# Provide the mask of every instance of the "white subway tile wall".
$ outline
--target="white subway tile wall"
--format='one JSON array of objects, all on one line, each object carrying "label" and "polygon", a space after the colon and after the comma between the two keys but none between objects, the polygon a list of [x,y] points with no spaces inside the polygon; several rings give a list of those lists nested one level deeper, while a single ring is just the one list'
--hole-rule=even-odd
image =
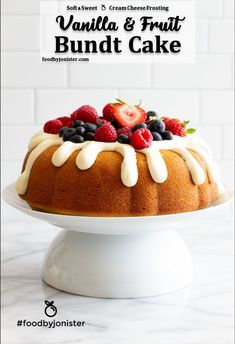
[{"label": "white subway tile wall", "polygon": [[[212,19],[214,20],[210,20],[209,27],[209,36],[210,34],[209,48],[210,52],[219,53],[232,53],[234,50],[234,43],[233,39],[234,35],[234,23],[232,19]],[[230,42],[230,44],[227,43]]]},{"label": "white subway tile wall", "polygon": [[196,64],[140,64],[101,65],[40,63],[39,54],[39,0],[2,0],[2,125],[2,133],[3,185],[15,180],[20,172],[21,162],[25,154],[29,137],[49,118],[61,114],[67,114],[80,105],[86,103],[94,104],[100,112],[104,103],[119,97],[135,103],[142,99],[144,106],[148,109],[153,109],[164,115],[173,114],[183,119],[191,119],[192,124],[210,145],[216,159],[220,165],[222,177],[226,182],[231,184],[233,180],[233,120],[234,116],[233,99],[233,15],[234,0],[196,0]]},{"label": "white subway tile wall", "polygon": [[7,15],[2,17],[2,25],[4,29],[2,33],[2,51],[38,51],[40,48],[40,24],[38,16],[14,16],[16,15],[8,16]]},{"label": "white subway tile wall", "polygon": [[196,35],[196,51],[199,53],[203,53],[208,51],[208,20],[206,19],[197,19],[195,23]]}]

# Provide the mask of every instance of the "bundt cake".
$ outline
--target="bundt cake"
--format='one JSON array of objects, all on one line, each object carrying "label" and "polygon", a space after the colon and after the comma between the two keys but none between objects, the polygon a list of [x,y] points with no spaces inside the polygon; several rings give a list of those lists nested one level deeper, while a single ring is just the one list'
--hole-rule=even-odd
[{"label": "bundt cake", "polygon": [[99,118],[95,109],[90,106],[82,106],[69,117],[65,116],[47,122],[44,126],[44,131],[38,133],[31,138],[29,145],[29,150],[25,158],[21,174],[17,182],[17,191],[21,198],[28,202],[32,209],[47,212],[70,215],[97,216],[146,216],[168,214],[192,211],[208,207],[221,193],[217,168],[211,157],[210,148],[190,129],[186,129],[186,123],[174,118],[159,117],[152,111],[146,112],[138,106],[130,106],[118,100],[115,104],[107,104],[103,110],[103,117]]}]

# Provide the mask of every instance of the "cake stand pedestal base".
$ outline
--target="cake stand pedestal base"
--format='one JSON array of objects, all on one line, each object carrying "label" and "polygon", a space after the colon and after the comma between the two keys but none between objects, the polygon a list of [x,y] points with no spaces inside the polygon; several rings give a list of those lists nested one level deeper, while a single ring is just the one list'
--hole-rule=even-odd
[{"label": "cake stand pedestal base", "polygon": [[169,230],[128,235],[112,235],[76,232],[69,230],[64,230],[58,234],[51,244],[44,260],[43,269],[43,280],[51,286],[64,291],[76,294],[95,297],[118,298],[123,298],[144,297],[165,294],[184,287],[190,283],[192,279],[192,262],[190,254],[182,239],[173,231]]},{"label": "cake stand pedestal base", "polygon": [[196,211],[170,215],[130,217],[95,217],[60,215],[32,210],[17,194],[15,184],[11,184],[3,190],[3,196],[6,202],[22,212],[34,218],[45,221],[57,227],[65,228],[52,242],[46,255],[43,266],[43,278],[46,283],[58,289],[75,294],[97,297],[116,298],[123,298],[144,297],[165,294],[183,288],[192,281],[192,262],[190,253],[182,240],[174,231],[184,226],[188,226],[190,231],[191,224],[202,223],[218,219],[225,219],[233,213],[233,191],[227,187],[224,193],[211,207]]}]

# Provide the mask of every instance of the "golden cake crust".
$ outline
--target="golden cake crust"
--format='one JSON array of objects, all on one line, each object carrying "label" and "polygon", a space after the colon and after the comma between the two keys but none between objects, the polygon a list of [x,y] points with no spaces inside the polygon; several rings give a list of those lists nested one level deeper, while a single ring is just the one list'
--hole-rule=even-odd
[{"label": "golden cake crust", "polygon": [[[47,212],[70,215],[105,216],[144,216],[168,214],[198,210],[209,206],[218,196],[217,184],[209,182],[204,162],[196,152],[190,151],[205,171],[206,177],[205,182],[201,185],[195,185],[192,180],[190,172],[184,159],[178,154],[169,150],[161,152],[168,171],[167,180],[163,183],[154,183],[149,171],[145,155],[137,152],[138,181],[134,187],[128,187],[123,184],[120,176],[121,164],[123,160],[122,156],[116,152],[100,152],[92,168],[85,170],[78,170],[75,161],[79,151],[74,152],[61,167],[55,167],[52,163],[52,156],[59,146],[55,145],[45,150],[35,161],[31,170],[27,190],[21,197],[34,209]],[[29,155],[29,152],[24,160],[23,171]]]}]

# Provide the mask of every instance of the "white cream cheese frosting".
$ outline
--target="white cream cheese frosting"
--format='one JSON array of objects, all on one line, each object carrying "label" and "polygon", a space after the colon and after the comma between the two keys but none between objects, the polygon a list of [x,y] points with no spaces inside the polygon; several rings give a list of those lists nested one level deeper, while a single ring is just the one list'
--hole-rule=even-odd
[{"label": "white cream cheese frosting", "polygon": [[[128,144],[122,144],[118,142],[111,143],[92,141],[87,141],[83,143],[74,143],[69,141],[65,142],[56,134],[48,134],[40,132],[33,136],[29,143],[29,147],[30,153],[24,171],[18,179],[16,186],[18,194],[26,194],[31,168],[38,156],[51,146],[58,145],[60,146],[54,153],[52,157],[52,164],[57,167],[62,166],[69,158],[73,152],[80,150],[76,159],[76,165],[81,170],[89,169],[95,162],[99,153],[105,151],[113,151],[117,152],[123,156],[123,161],[121,167],[121,179],[124,185],[128,187],[132,187],[137,183],[138,175],[136,152],[134,148]],[[162,183],[167,180],[168,172],[165,162],[161,154],[161,150],[170,150],[175,152],[181,156],[185,161],[189,169],[193,181],[195,185],[200,185],[204,183],[206,177],[203,169],[191,153],[190,150],[196,151],[206,164],[208,172],[208,177],[210,182],[219,183],[219,174],[216,164],[212,161],[211,152],[207,144],[200,139],[197,135],[193,134],[184,137],[174,136],[174,140],[153,141],[150,147],[139,151],[146,156],[148,166],[152,179],[157,183]]]}]

